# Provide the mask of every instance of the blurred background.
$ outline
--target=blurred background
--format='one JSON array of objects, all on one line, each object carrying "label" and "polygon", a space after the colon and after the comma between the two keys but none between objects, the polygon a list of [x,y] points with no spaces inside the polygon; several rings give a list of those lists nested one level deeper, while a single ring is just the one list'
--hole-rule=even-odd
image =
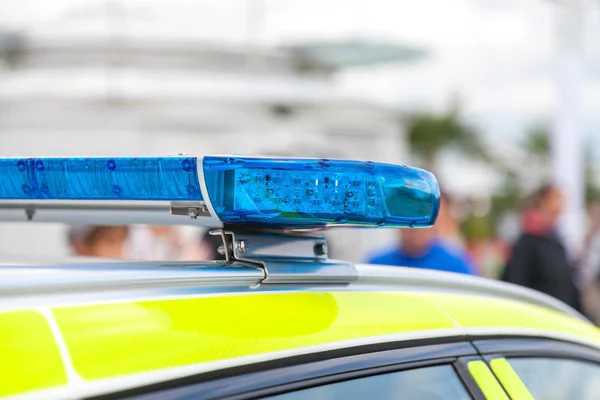
[{"label": "blurred background", "polygon": [[[600,2],[580,0],[385,0],[168,0],[0,0],[0,157],[209,154],[272,154],[355,159],[411,164],[433,170],[451,201],[439,223],[441,234],[469,252],[481,275],[497,277],[519,232],[520,202],[546,181],[561,187],[566,199],[560,229],[573,259],[580,256],[592,220],[588,212],[600,193],[600,56]],[[0,253],[59,257],[71,253],[65,226],[4,224],[0,226]],[[330,231],[333,256],[363,262],[372,252],[398,240],[394,230],[339,230]],[[197,246],[204,232],[187,229],[180,233],[179,246]]]}]

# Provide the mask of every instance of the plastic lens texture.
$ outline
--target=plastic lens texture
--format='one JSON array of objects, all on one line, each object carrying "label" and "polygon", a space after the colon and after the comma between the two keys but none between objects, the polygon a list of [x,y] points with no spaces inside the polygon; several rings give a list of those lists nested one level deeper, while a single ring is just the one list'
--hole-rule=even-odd
[{"label": "plastic lens texture", "polygon": [[121,200],[198,201],[202,199],[199,183],[196,158],[180,157],[167,157],[163,158],[54,158],[0,159],[0,199],[38,199],[61,200]]},{"label": "plastic lens texture", "polygon": [[439,208],[439,186],[434,176],[426,171],[410,167],[358,161],[302,159],[285,159],[218,157],[206,156],[203,161],[203,169],[207,190],[213,209],[223,223],[263,224],[272,226],[291,227],[338,225],[366,225],[408,227],[425,227],[434,224]]}]

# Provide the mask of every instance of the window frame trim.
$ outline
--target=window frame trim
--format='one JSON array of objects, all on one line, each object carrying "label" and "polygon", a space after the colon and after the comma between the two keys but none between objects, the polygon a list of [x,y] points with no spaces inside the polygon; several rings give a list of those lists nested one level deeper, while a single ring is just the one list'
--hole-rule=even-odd
[{"label": "window frame trim", "polygon": [[[509,392],[500,378],[492,368],[491,363],[493,359],[503,358],[510,363],[511,359],[522,359],[541,358],[576,361],[593,364],[600,369],[600,349],[579,343],[541,337],[515,338],[486,338],[478,340],[471,339],[471,342],[480,354],[505,391]],[[519,377],[523,385],[529,392],[529,386]]]},{"label": "window frame trim", "polygon": [[485,400],[486,398],[481,388],[471,373],[468,368],[468,363],[472,361],[483,360],[482,356],[476,355],[470,355],[468,356],[459,357],[453,364],[456,371],[460,377],[467,390],[472,397],[477,400],[481,399]]},{"label": "window frame trim", "polygon": [[488,363],[491,359],[501,357],[508,358],[537,357],[556,358],[580,360],[596,363],[600,366],[600,350],[596,348],[577,343],[545,338],[489,338],[478,340],[470,340],[473,345]]},{"label": "window frame trim", "polygon": [[[92,399],[136,398],[150,400],[164,398],[170,398],[169,393],[182,395],[186,394],[202,395],[196,398],[243,399],[270,396],[338,382],[423,367],[441,365],[452,365],[458,379],[464,386],[467,393],[476,400],[484,399],[481,392],[471,390],[476,383],[470,375],[461,374],[456,362],[463,357],[480,357],[472,343],[462,338],[450,342],[436,338],[425,342],[421,341],[417,343],[395,342],[386,349],[375,350],[372,346],[360,346],[351,349],[352,353],[337,357],[333,354],[317,353],[220,370],[125,391],[94,397]],[[323,367],[328,368],[327,375],[322,375]],[[275,369],[280,376],[274,376]]]},{"label": "window frame trim", "polygon": [[[277,386],[243,394],[229,397],[224,397],[223,399],[231,400],[260,398],[278,395],[316,387],[381,375],[412,370],[416,369],[441,366],[450,366],[454,371],[458,380],[463,386],[466,392],[472,399],[479,400],[485,400],[479,388],[473,379],[469,374],[466,381],[464,376],[459,373],[456,363],[460,359],[452,357],[444,358],[419,361],[403,363],[384,367],[358,370],[302,381]],[[478,391],[473,392],[472,387],[476,387]]]}]

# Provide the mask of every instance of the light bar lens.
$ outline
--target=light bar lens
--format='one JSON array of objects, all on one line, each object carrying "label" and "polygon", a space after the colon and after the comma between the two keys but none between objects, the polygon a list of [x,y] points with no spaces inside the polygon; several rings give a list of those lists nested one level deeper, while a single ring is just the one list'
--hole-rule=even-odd
[{"label": "light bar lens", "polygon": [[290,227],[317,226],[347,224],[407,227],[420,227],[431,226],[435,221],[439,208],[439,186],[434,176],[429,172],[415,168],[368,162],[306,159],[283,159],[220,157],[206,156],[203,161],[203,169],[207,190],[213,209],[223,223],[240,223]]},{"label": "light bar lens", "polygon": [[62,200],[123,200],[196,201],[203,200],[199,184],[196,158],[182,157],[166,157],[164,158],[34,158],[20,159],[16,158],[0,159],[0,199],[39,199]]}]

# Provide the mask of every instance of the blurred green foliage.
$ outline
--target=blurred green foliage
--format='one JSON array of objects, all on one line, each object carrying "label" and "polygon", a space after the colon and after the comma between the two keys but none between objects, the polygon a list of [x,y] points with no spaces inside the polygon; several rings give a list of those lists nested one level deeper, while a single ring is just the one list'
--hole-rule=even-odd
[{"label": "blurred green foliage", "polygon": [[522,145],[526,152],[544,161],[549,162],[551,152],[550,135],[548,127],[543,124],[536,124],[527,131],[524,139]]},{"label": "blurred green foliage", "polygon": [[471,214],[468,215],[461,224],[461,231],[464,237],[468,241],[472,241],[478,239],[485,239],[493,237],[495,235],[492,214],[491,212],[486,215],[478,216]]},{"label": "blurred green foliage", "polygon": [[[489,151],[476,128],[462,118],[459,102],[455,102],[448,110],[442,113],[414,113],[407,118],[407,135],[413,157],[413,161],[435,172],[435,160],[441,152],[447,150],[454,150],[474,160],[482,161],[491,166],[501,175],[502,183],[491,199],[491,209],[488,215],[478,217],[468,212],[462,223],[463,233],[467,239],[489,237],[494,234],[502,218],[508,213],[517,212],[520,208],[523,197],[527,195],[522,188],[522,174],[528,172],[517,165],[507,165],[505,160]],[[528,157],[533,157],[540,166],[546,166],[546,174],[550,173],[551,151],[550,131],[547,124],[540,123],[533,126],[527,131],[521,145]],[[596,172],[592,162],[591,154],[587,146],[584,161],[586,202],[600,200],[600,189],[595,184],[594,176]]]},{"label": "blurred green foliage", "polygon": [[[539,124],[532,127],[527,133],[523,142],[524,147],[528,153],[536,157],[540,160],[548,164],[550,163],[551,151],[550,130],[546,124]],[[596,169],[593,162],[593,155],[590,147],[584,146],[584,168],[585,190],[585,200],[588,205],[592,202],[600,200],[600,188],[597,187],[595,177],[596,173]]]},{"label": "blurred green foliage", "polygon": [[490,157],[476,129],[461,118],[460,107],[457,102],[445,112],[440,114],[430,113],[416,113],[408,117],[407,134],[412,153],[429,169],[434,169],[435,158],[442,150],[453,149],[477,159],[489,161]]}]

